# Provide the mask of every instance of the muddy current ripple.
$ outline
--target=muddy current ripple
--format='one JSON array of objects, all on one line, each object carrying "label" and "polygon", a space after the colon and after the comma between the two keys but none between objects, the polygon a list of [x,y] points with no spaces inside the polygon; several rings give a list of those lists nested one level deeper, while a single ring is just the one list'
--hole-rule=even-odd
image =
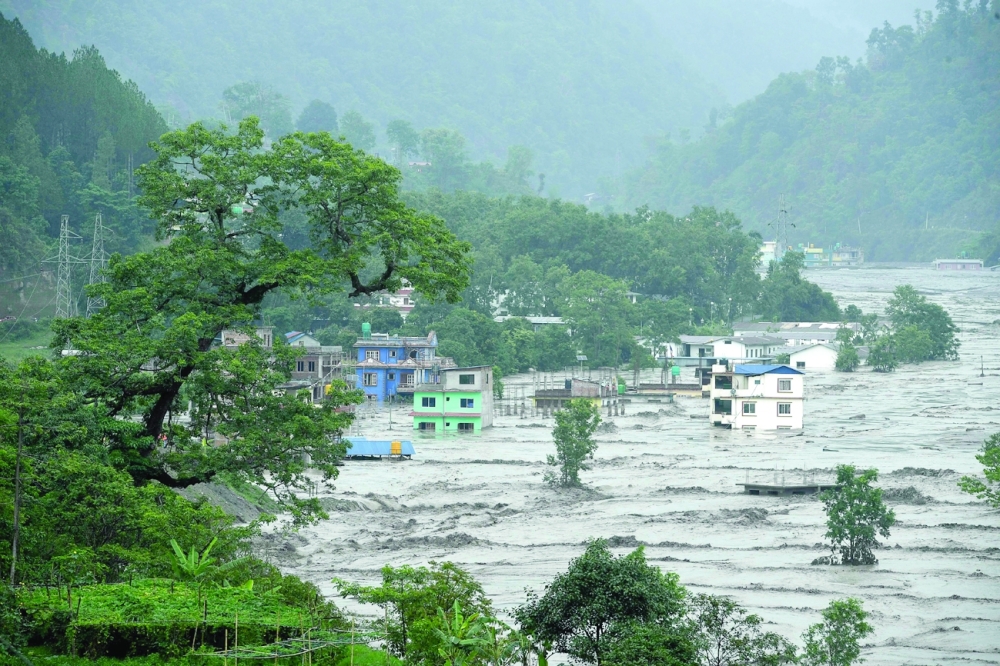
[{"label": "muddy current ripple", "polygon": [[[420,437],[410,429],[406,411],[394,410],[391,431],[387,412],[360,419],[358,430],[371,438],[412,438],[418,455],[409,462],[347,462],[334,490],[322,496],[332,518],[288,538],[273,554],[279,566],[333,592],[332,577],[375,583],[381,566],[452,560],[473,572],[502,613],[523,602],[525,587],[538,590],[582,551],[587,538],[607,537],[621,554],[644,543],[649,561],[678,573],[690,591],[728,595],[763,616],[771,629],[795,641],[831,599],[852,596],[862,598],[877,632],[867,640],[864,656],[872,664],[1000,664],[1000,512],[958,491],[959,477],[981,471],[973,456],[987,435],[1000,430],[1000,272],[949,274],[918,266],[809,271],[808,277],[835,294],[842,306],[853,303],[868,311],[882,311],[895,285],[909,283],[949,311],[961,330],[961,360],[907,366],[894,373],[808,373],[805,430],[800,434],[744,433],[712,429],[707,422],[708,400],[680,397],[674,406],[634,399],[626,416],[611,417],[598,438],[599,448],[592,470],[583,474],[586,491],[554,491],[543,484],[545,454],[551,453],[551,419],[500,416],[492,429],[476,437]],[[842,462],[876,469],[899,520],[876,566],[864,567],[812,566],[811,561],[825,554],[823,506],[814,498],[746,496],[736,484],[745,481],[828,479]],[[530,376],[508,378],[508,390],[530,389]]]}]

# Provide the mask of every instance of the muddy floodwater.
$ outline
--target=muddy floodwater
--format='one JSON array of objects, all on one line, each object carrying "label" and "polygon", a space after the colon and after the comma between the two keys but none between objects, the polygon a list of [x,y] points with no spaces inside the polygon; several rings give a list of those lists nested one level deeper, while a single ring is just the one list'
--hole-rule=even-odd
[{"label": "muddy floodwater", "polygon": [[[358,429],[369,438],[411,438],[417,455],[407,462],[347,462],[333,491],[322,496],[332,518],[290,537],[276,553],[280,566],[333,592],[332,577],[376,583],[380,566],[451,560],[473,572],[502,613],[525,601],[524,588],[540,589],[595,537],[608,538],[620,554],[644,544],[650,562],[678,573],[689,590],[730,596],[762,616],[772,629],[795,641],[831,599],[853,596],[863,600],[876,631],[866,642],[864,657],[872,664],[1000,664],[1000,512],[960,492],[956,484],[962,475],[982,473],[974,456],[986,436],[1000,430],[1000,272],[943,273],[924,267],[870,267],[810,271],[807,276],[835,294],[841,304],[881,312],[895,285],[909,283],[949,311],[961,330],[961,361],[906,366],[891,374],[808,372],[803,433],[745,433],[713,429],[708,422],[708,399],[678,398],[673,405],[633,398],[626,415],[606,419],[592,471],[582,473],[586,491],[557,491],[544,486],[545,456],[552,452],[551,419],[502,416],[480,436],[422,437],[413,432],[405,410],[384,413],[361,419]],[[827,553],[823,543],[825,516],[816,498],[748,496],[736,484],[749,481],[831,480],[836,464],[876,467],[898,521],[876,566],[834,567],[810,564]],[[508,390],[531,386],[531,376],[508,377]]]}]

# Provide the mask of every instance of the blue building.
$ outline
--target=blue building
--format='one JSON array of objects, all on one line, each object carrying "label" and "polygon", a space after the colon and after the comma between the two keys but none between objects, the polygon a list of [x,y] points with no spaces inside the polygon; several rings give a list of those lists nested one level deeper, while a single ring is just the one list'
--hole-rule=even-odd
[{"label": "blue building", "polygon": [[373,334],[365,327],[363,335],[353,346],[357,351],[357,387],[363,390],[368,401],[382,403],[397,395],[412,395],[417,385],[434,381],[442,368],[456,367],[452,358],[437,356],[436,352],[438,344],[437,337],[433,331],[426,337],[404,337],[385,334]]}]

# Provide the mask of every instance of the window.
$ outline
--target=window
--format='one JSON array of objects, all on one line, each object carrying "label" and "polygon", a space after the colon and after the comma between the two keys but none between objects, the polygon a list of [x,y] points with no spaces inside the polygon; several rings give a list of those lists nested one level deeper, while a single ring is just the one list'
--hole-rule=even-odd
[{"label": "window", "polygon": [[389,357],[392,358],[396,358],[397,356],[397,351],[395,350],[390,350],[389,353]]},{"label": "window", "polygon": [[732,415],[732,400],[725,400],[716,398],[714,402],[715,404],[713,413],[715,414]]},{"label": "window", "polygon": [[303,372],[304,370],[304,361],[297,361],[296,367],[298,372]]},{"label": "window", "polygon": [[804,369],[806,366],[806,362],[802,361],[797,361],[796,364],[796,368],[799,369]]},{"label": "window", "polygon": [[715,388],[720,389],[732,389],[732,377],[727,375],[728,376],[719,376],[715,377]]},{"label": "window", "polygon": [[475,382],[475,375],[471,374],[460,374],[459,377],[459,384],[464,385],[473,385]]},{"label": "window", "polygon": [[743,415],[755,415],[756,402],[743,402]]},{"label": "window", "polygon": [[457,423],[457,427],[459,431],[464,431],[469,432],[474,431],[474,423],[466,423]]},{"label": "window", "polygon": [[387,373],[387,379],[391,381],[395,380],[395,373]]},{"label": "window", "polygon": [[308,361],[308,370],[313,373],[316,369],[316,362],[314,361]]},{"label": "window", "polygon": [[743,430],[748,431],[753,431],[755,430],[755,426],[745,426],[744,425]]},{"label": "window", "polygon": [[378,375],[375,373],[364,373],[363,378],[363,385],[366,386],[373,387],[378,385]]},{"label": "window", "polygon": [[474,408],[474,399],[468,398],[461,398],[460,401],[460,408]]},{"label": "window", "polygon": [[791,392],[791,379],[778,379],[778,392]]},{"label": "window", "polygon": [[435,431],[435,423],[431,422],[420,422],[418,425],[418,429],[422,431]]},{"label": "window", "polygon": [[791,403],[778,403],[778,416],[791,416],[792,412],[791,407]]},{"label": "window", "polygon": [[436,407],[436,397],[422,397],[421,402],[422,407]]},{"label": "window", "polygon": [[754,384],[756,385],[760,385],[761,384],[761,380],[758,378],[754,380]]},{"label": "window", "polygon": [[365,359],[370,360],[379,361],[379,354],[378,350],[365,350]]}]

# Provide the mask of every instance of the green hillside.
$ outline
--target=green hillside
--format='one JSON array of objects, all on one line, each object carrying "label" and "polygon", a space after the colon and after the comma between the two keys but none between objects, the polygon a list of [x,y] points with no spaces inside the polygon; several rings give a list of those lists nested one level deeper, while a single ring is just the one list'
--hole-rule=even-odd
[{"label": "green hillside", "polygon": [[[0,15],[0,88],[4,95],[0,110],[0,228],[0,317],[45,315],[51,303],[54,265],[41,263],[54,254],[62,215],[69,215],[71,230],[80,235],[70,252],[82,258],[89,253],[95,215],[100,212],[108,232],[106,251],[133,252],[146,238],[145,218],[133,203],[134,188],[130,183],[130,165],[136,167],[152,155],[146,144],[166,130],[163,120],[134,84],[121,79],[117,73],[107,68],[101,55],[93,48],[77,49],[70,58],[37,49],[20,23]],[[0,343],[18,335],[5,329],[0,332]],[[81,287],[85,269],[81,269],[75,287]],[[24,337],[37,333],[25,328]]]},{"label": "green hillside", "polygon": [[504,160],[509,145],[524,145],[535,151],[535,170],[546,173],[550,187],[558,185],[563,195],[587,192],[599,175],[614,174],[639,163],[644,137],[703,126],[711,107],[720,103],[723,96],[696,76],[658,33],[638,0],[554,4],[535,0],[477,4],[436,1],[366,3],[310,0],[294,3],[252,2],[236,3],[155,0],[138,4],[112,0],[72,3],[50,0],[3,0],[43,43],[94,43],[154,98],[170,103],[188,118],[221,117],[222,90],[241,81],[259,80],[290,99],[292,119],[314,98],[333,104],[340,116],[353,109],[376,123],[380,146],[385,146],[384,127],[395,118],[408,120],[419,130],[436,126],[457,129],[467,137],[472,158]]},{"label": "green hillside", "polygon": [[957,0],[940,1],[936,17],[925,15],[917,27],[884,27],[871,32],[865,63],[825,57],[814,71],[779,76],[762,95],[744,104],[700,141],[684,145],[663,139],[647,165],[630,176],[623,196],[628,206],[645,205],[679,212],[697,204],[732,210],[750,228],[774,238],[768,226],[775,218],[779,196],[784,193],[789,206],[790,242],[862,244],[871,260],[925,260],[978,246],[982,231],[994,228],[1000,216],[1000,18],[984,2],[960,6]]}]

